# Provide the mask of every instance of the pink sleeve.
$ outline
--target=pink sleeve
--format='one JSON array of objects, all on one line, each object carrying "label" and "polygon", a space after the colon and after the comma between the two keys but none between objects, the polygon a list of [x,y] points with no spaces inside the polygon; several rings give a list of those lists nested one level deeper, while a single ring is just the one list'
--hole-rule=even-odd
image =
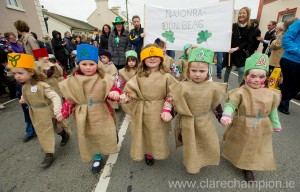
[{"label": "pink sleeve", "polygon": [[64,118],[69,118],[70,114],[71,114],[73,109],[74,109],[76,105],[71,103],[72,102],[70,102],[66,100],[64,100],[64,102],[62,106],[62,110],[61,111]]},{"label": "pink sleeve", "polygon": [[162,111],[160,112],[169,112],[169,114],[172,110],[173,106],[172,101],[173,103],[172,96],[169,94],[168,94],[165,100]]}]

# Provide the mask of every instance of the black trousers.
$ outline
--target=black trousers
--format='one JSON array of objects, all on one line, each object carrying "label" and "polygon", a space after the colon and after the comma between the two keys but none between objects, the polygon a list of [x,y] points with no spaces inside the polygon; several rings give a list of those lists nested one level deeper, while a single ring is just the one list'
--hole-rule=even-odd
[{"label": "black trousers", "polygon": [[289,109],[289,101],[297,95],[300,91],[300,63],[297,63],[293,61],[283,58],[280,61],[281,68],[283,77],[283,83],[280,87],[282,95],[282,97],[281,102],[279,107],[284,110],[288,111]]}]

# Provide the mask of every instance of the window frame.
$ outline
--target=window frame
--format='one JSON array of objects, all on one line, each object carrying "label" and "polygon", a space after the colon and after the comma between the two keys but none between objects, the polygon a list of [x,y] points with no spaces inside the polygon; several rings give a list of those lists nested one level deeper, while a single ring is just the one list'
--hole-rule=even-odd
[{"label": "window frame", "polygon": [[16,10],[25,12],[24,8],[23,10],[22,1],[20,0],[13,0],[16,2],[17,6],[12,5],[10,1],[11,0],[6,0],[6,6],[7,8]]},{"label": "window frame", "polygon": [[286,10],[278,12],[277,21],[278,22],[282,22],[283,15],[289,14],[292,13],[294,17],[296,16],[297,8],[296,6],[296,8],[292,8],[292,9],[287,8]]}]

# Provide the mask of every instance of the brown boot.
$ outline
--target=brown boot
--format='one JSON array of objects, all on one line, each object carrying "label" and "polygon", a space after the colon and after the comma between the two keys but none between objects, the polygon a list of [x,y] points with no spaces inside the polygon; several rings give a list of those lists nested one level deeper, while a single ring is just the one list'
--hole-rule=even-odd
[{"label": "brown boot", "polygon": [[54,161],[55,159],[53,153],[46,153],[45,157],[43,161],[40,166],[45,169],[49,167]]},{"label": "brown boot", "polygon": [[69,140],[70,137],[68,133],[63,129],[64,130],[60,133],[57,134],[60,135],[62,138],[60,145],[61,146],[63,146],[67,144]]},{"label": "brown boot", "polygon": [[253,182],[254,180],[254,175],[252,171],[250,170],[243,170],[245,178],[245,180],[249,183]]}]

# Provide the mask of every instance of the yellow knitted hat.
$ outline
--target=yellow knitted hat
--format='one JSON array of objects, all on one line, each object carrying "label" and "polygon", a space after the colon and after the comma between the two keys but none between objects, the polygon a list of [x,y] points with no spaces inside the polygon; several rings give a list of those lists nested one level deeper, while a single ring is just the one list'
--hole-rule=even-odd
[{"label": "yellow knitted hat", "polygon": [[26,54],[13,53],[9,53],[8,56],[8,63],[10,68],[24,68],[35,69],[34,60],[33,56]]}]

